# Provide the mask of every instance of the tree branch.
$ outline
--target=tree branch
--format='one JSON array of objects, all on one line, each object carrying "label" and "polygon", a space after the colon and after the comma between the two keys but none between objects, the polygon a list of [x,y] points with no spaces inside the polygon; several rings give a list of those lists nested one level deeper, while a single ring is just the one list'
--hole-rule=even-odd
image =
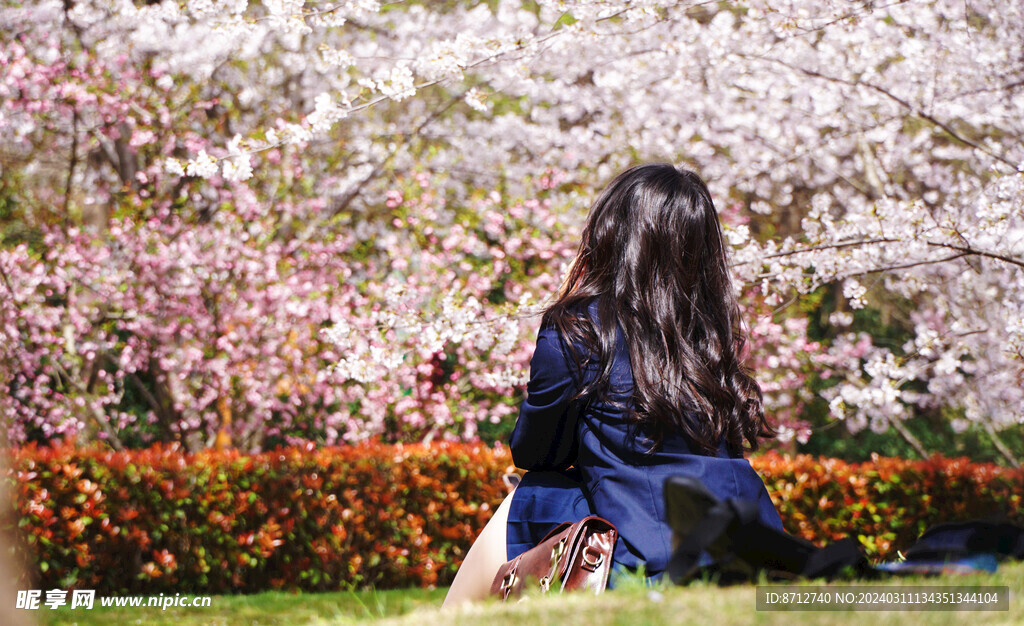
[{"label": "tree branch", "polygon": [[63,209],[63,224],[65,233],[67,233],[70,226],[70,217],[69,212],[70,200],[72,193],[73,175],[78,162],[78,128],[79,116],[77,108],[73,109],[72,126],[72,139],[70,161],[66,179]]},{"label": "tree branch", "polygon": [[[89,409],[89,413],[96,425],[107,434],[110,445],[117,451],[122,451],[124,448],[116,433],[109,423],[106,415],[90,403],[86,402]],[[71,386],[79,393],[86,396],[92,395],[81,385],[80,381],[74,379],[58,361],[54,359],[52,362],[54,366],[64,377]]]},{"label": "tree branch", "polygon": [[999,451],[1012,467],[1020,469],[1021,465],[1019,461],[1001,439],[990,422],[985,421],[981,424],[989,436],[997,450]]},{"label": "tree branch", "polygon": [[922,459],[927,459],[929,454],[919,440],[903,425],[899,419],[888,419],[889,422],[904,439],[909,444],[918,452]]},{"label": "tree branch", "polygon": [[967,255],[975,255],[1002,261],[1009,264],[1024,268],[1024,260],[1008,256],[975,249],[969,246],[958,246],[954,244],[939,242],[925,241],[929,246],[942,247],[960,251]]},{"label": "tree branch", "polygon": [[814,77],[854,87],[863,86],[871,89],[897,103],[906,109],[912,114],[928,121],[943,130],[958,142],[976,149],[1009,166],[1016,172],[1017,164],[979,144],[964,137],[951,128],[948,124],[932,115],[926,113],[906,100],[894,94],[885,88],[868,82],[852,81],[848,79],[828,75],[817,71],[799,67],[785,61],[768,56],[738,55],[744,58],[758,58],[782,65],[792,70]]},{"label": "tree branch", "polygon": [[968,255],[965,253],[958,253],[950,256],[937,259],[925,260],[903,264],[868,270],[851,274],[844,275],[843,278],[848,278],[861,276],[876,273],[910,268],[925,265],[939,263],[954,260]]},{"label": "tree branch", "polygon": [[[775,258],[808,252],[829,249],[836,249],[846,247],[879,243],[888,243],[897,242],[900,240],[887,238],[878,238],[873,239],[833,243],[831,244],[823,244],[795,250],[785,251],[763,256],[758,260]],[[752,261],[742,261],[731,265],[730,267],[736,267],[748,264]]]}]

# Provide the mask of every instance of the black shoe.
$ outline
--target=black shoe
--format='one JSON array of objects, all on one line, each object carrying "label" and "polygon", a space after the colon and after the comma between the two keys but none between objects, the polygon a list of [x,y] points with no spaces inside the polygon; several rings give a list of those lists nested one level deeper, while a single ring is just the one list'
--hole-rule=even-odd
[{"label": "black shoe", "polygon": [[771,579],[817,578],[822,577],[831,580],[846,574],[862,577],[878,577],[880,573],[871,567],[853,539],[847,538],[821,548],[806,540],[761,523],[757,502],[734,498],[720,500],[698,480],[685,476],[674,476],[666,479],[664,487],[667,519],[673,533],[674,551],[665,571],[676,585],[688,583],[701,571],[698,561],[702,551],[706,551],[714,560],[713,570],[719,572],[723,581],[732,582],[756,579],[761,572]]},{"label": "black shoe", "polygon": [[[684,584],[699,577],[710,575],[722,582],[735,579],[736,559],[732,558],[729,539],[726,531],[735,515],[699,481],[687,476],[669,476],[664,483],[664,493],[667,521],[673,533],[673,552],[665,571],[674,584]],[[712,559],[711,565],[701,565],[701,555],[706,552]]]}]

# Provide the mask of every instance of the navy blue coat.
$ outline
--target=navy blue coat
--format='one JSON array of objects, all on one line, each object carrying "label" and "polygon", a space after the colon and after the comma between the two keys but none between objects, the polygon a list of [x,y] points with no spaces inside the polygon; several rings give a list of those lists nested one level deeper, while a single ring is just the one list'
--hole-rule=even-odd
[{"label": "navy blue coat", "polygon": [[[583,372],[584,381],[578,380],[563,338],[551,325],[540,328],[531,364],[527,393],[509,442],[515,466],[527,471],[509,510],[509,559],[539,540],[549,528],[560,521],[572,521],[592,512],[615,524],[620,534],[614,561],[632,569],[644,562],[648,575],[663,571],[671,553],[671,534],[664,511],[663,482],[668,475],[684,474],[698,478],[721,499],[732,496],[758,501],[763,522],[781,530],[782,522],[761,478],[742,455],[730,456],[723,441],[715,458],[694,453],[685,436],[666,437],[660,450],[652,455],[643,454],[650,440],[634,440],[628,435],[623,410],[594,399],[580,410],[568,401],[581,385],[597,375],[597,358]],[[623,332],[619,326],[611,376],[613,388],[621,391],[611,399],[630,404],[633,379]],[[528,519],[533,511],[547,508],[541,520]],[[587,310],[598,325],[595,299]],[[531,503],[537,496],[548,496],[542,507]],[[584,346],[576,347],[581,358],[586,354]],[[558,480],[550,481],[552,472]]]}]

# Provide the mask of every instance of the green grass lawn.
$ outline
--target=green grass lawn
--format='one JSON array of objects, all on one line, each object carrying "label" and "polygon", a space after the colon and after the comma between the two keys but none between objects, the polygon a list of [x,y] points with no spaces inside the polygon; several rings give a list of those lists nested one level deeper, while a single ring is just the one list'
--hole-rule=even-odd
[{"label": "green grass lawn", "polygon": [[[42,624],[100,624],[107,626],[126,624],[172,624],[179,626],[206,624],[347,624],[374,621],[384,624],[483,624],[487,626],[579,623],[636,626],[647,624],[861,624],[877,626],[892,624],[1024,624],[1024,562],[1003,562],[995,574],[935,577],[902,577],[862,583],[902,586],[913,585],[1004,585],[1010,588],[1010,608],[1003,612],[933,611],[755,611],[755,585],[738,585],[724,588],[700,581],[684,587],[645,588],[629,581],[615,590],[598,597],[581,594],[530,598],[506,605],[489,601],[443,612],[438,610],[447,589],[308,593],[271,592],[241,596],[213,596],[211,608],[161,610],[157,608],[70,610],[39,609],[36,614]],[[832,586],[846,586],[854,583],[836,583]]]},{"label": "green grass lawn", "polygon": [[398,616],[419,608],[429,609],[440,606],[448,589],[407,589],[402,590],[314,593],[267,592],[249,595],[233,595],[213,596],[210,608],[101,608],[97,606],[91,610],[61,608],[55,611],[44,607],[35,612],[41,624],[116,626],[134,624],[187,626],[200,625],[285,625],[315,623],[333,623],[344,624],[379,620],[383,617]]}]

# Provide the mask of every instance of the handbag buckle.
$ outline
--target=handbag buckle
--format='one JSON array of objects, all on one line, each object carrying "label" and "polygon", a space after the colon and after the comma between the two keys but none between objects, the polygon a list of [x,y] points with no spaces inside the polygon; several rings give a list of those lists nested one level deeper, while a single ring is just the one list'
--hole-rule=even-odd
[{"label": "handbag buckle", "polygon": [[558,568],[558,561],[565,552],[567,539],[563,538],[552,548],[551,557],[551,564],[550,573],[546,576],[542,577],[539,582],[542,591],[546,593],[549,589],[552,581],[556,577]]},{"label": "handbag buckle", "polygon": [[513,570],[507,573],[503,578],[500,587],[502,591],[509,589],[516,583],[517,579],[516,572]]},{"label": "handbag buckle", "polygon": [[[586,546],[583,551],[582,556],[582,565],[594,572],[602,563],[604,559],[604,553],[594,550],[590,546]],[[596,555],[596,558],[592,558],[591,554]]]},{"label": "handbag buckle", "polygon": [[559,543],[552,549],[551,562],[553,572],[556,569],[558,560],[565,553],[566,539],[564,538],[559,541]]}]

